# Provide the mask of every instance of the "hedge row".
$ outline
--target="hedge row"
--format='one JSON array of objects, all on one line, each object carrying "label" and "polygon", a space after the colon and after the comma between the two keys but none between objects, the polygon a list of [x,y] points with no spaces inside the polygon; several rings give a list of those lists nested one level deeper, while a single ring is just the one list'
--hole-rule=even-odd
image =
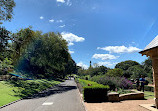
[{"label": "hedge row", "polygon": [[84,99],[86,102],[100,102],[107,101],[108,97],[107,99],[107,91],[109,90],[109,86],[107,84],[106,86],[101,84],[99,84],[95,82],[81,79],[78,79],[78,82],[82,85],[83,89]]},{"label": "hedge row", "polygon": [[[154,87],[145,85],[144,88],[145,91],[149,91],[154,92]],[[136,85],[134,84],[133,83],[133,88],[136,89]]]},{"label": "hedge row", "polygon": [[107,93],[107,92],[109,88],[109,86],[100,85],[96,85],[94,86],[88,86],[84,87],[84,100],[87,102],[100,102],[107,101],[108,100]]}]

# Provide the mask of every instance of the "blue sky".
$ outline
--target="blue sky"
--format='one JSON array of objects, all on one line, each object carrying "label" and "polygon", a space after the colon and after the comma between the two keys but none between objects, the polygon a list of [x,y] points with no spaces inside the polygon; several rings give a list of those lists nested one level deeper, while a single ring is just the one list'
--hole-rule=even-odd
[{"label": "blue sky", "polygon": [[63,36],[69,43],[69,49],[71,53],[72,57],[77,63],[85,68],[89,66],[89,61],[91,60],[93,64],[96,63],[99,65],[104,65],[113,68],[116,63],[127,60],[132,60],[136,61],[140,63],[144,61],[147,57],[141,56],[138,52],[143,49],[158,35],[158,20],[157,22],[158,14],[158,6],[157,8],[158,0],[95,0],[15,0],[16,6],[14,9],[14,14],[13,19],[9,22],[4,22],[3,26],[4,26],[9,30],[13,32],[29,26],[33,26],[33,30],[40,30],[45,33],[51,31],[56,32],[60,32]]}]

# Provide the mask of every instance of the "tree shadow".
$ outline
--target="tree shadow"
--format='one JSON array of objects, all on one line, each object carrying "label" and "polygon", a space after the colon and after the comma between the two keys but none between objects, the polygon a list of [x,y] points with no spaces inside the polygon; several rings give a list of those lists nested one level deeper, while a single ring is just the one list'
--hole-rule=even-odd
[{"label": "tree shadow", "polygon": [[33,95],[33,96],[26,97],[23,99],[29,99],[40,98],[49,96],[55,94],[63,93],[71,90],[77,89],[77,87],[75,86],[70,86],[62,85],[58,85],[54,87],[43,91]]}]

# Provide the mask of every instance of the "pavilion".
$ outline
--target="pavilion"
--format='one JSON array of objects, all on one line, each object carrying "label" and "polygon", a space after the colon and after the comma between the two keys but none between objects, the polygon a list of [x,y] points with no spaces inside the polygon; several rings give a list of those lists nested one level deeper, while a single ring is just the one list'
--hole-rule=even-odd
[{"label": "pavilion", "polygon": [[148,57],[149,55],[152,60],[153,77],[154,87],[155,102],[156,107],[158,110],[158,36],[156,36],[145,48],[145,49],[138,53],[140,53],[143,55],[141,56],[146,55]]}]

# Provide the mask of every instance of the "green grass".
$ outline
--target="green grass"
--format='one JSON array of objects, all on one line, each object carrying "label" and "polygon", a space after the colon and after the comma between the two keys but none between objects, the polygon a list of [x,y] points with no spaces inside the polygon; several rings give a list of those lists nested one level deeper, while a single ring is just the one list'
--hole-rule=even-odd
[{"label": "green grass", "polygon": [[80,79],[78,79],[79,83],[83,86],[82,87],[88,86],[88,84],[91,84],[92,86],[96,85],[100,85],[97,83],[92,81]]},{"label": "green grass", "polygon": [[41,80],[34,80],[20,81],[14,82],[16,81],[9,82],[1,81],[0,84],[0,106],[7,104],[11,102],[19,99],[26,96],[29,96],[40,91],[44,90],[57,84],[61,83],[62,82],[52,80],[48,81],[48,80],[43,79]]},{"label": "green grass", "polygon": [[154,97],[154,92],[144,91],[144,98],[147,99],[153,99]]},{"label": "green grass", "polygon": [[21,98],[20,96],[14,96],[17,94],[12,90],[18,90],[18,88],[14,87],[10,86],[12,85],[6,84],[6,82],[1,81],[0,84],[0,106],[2,106],[11,102],[17,100]]}]

